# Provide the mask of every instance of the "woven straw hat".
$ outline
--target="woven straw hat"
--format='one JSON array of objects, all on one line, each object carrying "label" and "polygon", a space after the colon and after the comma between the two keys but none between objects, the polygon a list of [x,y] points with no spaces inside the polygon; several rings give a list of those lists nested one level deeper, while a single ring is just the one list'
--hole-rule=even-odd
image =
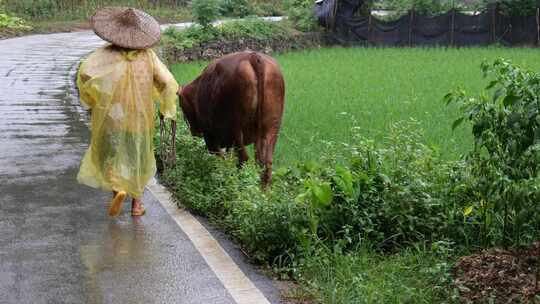
[{"label": "woven straw hat", "polygon": [[124,7],[106,7],[97,11],[95,15],[91,17],[91,24],[94,31],[101,38],[113,44],[124,48],[135,49],[145,49],[150,48],[159,42],[161,34],[159,23],[150,15],[140,10]]}]

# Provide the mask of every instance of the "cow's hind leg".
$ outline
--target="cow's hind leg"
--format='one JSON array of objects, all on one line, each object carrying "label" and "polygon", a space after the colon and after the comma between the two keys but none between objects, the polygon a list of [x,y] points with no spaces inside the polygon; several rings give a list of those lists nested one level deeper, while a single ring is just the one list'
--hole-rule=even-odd
[{"label": "cow's hind leg", "polygon": [[277,138],[277,132],[269,132],[269,134],[266,134],[262,139],[258,139],[256,143],[256,154],[257,162],[263,169],[261,176],[261,182],[264,187],[268,187],[272,181],[272,175],[273,155]]}]

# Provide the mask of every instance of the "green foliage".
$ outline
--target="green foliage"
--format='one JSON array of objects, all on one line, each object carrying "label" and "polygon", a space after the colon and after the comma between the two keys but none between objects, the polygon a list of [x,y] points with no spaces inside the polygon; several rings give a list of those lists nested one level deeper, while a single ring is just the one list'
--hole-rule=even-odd
[{"label": "green foliage", "polygon": [[529,16],[535,14],[535,10],[537,6],[537,0],[502,0],[500,1],[502,9],[506,11],[509,15],[518,16]]},{"label": "green foliage", "polygon": [[212,22],[216,21],[219,16],[220,2],[217,0],[193,0],[191,3],[192,9],[192,13],[195,19],[195,21],[199,23],[203,28],[207,28],[212,26]]},{"label": "green foliage", "polygon": [[52,15],[53,11],[56,9],[56,5],[54,1],[50,0],[22,0],[17,3],[19,12],[23,15],[32,18],[43,18]]},{"label": "green foliage", "polygon": [[255,18],[236,21],[230,21],[216,27],[206,28],[199,26],[193,26],[183,30],[177,30],[171,27],[165,31],[163,38],[164,45],[171,46],[179,50],[184,50],[199,46],[210,42],[223,40],[228,41],[239,39],[252,39],[260,41],[289,38],[292,34],[290,30],[285,23],[269,22]]},{"label": "green foliage", "polygon": [[468,154],[466,170],[461,172],[464,176],[459,184],[461,200],[468,201],[470,206],[463,211],[468,222],[477,230],[482,246],[502,244],[506,246],[510,244],[515,245],[527,244],[535,240],[540,221],[538,215],[538,202],[540,198],[540,82],[540,74],[518,68],[507,61],[499,59],[492,65],[484,63],[482,67],[485,75],[495,78],[485,89],[494,91],[492,95],[482,94],[476,98],[469,97],[462,89],[446,96],[447,103],[457,102],[464,115],[453,124],[454,128],[466,120],[471,121],[474,140],[474,149]]},{"label": "green foliage", "polygon": [[404,13],[414,8],[414,10],[420,13],[429,14],[434,15],[444,13],[453,8],[455,4],[455,1],[449,0],[388,0],[381,1],[374,1],[373,6],[385,7],[395,9],[400,12]]},{"label": "green foliage", "polygon": [[[177,163],[161,175],[162,180],[186,206],[196,212],[207,216],[231,234],[246,250],[254,261],[271,265],[274,270],[286,277],[291,276],[302,282],[307,290],[321,299],[329,299],[328,288],[340,286],[336,303],[348,303],[365,299],[360,295],[365,292],[370,295],[365,303],[375,303],[379,300],[404,298],[429,300],[445,298],[451,289],[447,288],[449,264],[446,256],[437,256],[431,253],[424,258],[421,253],[385,258],[372,250],[395,250],[433,240],[433,251],[440,252],[444,246],[435,240],[443,237],[446,230],[444,202],[438,194],[447,181],[439,176],[446,171],[435,172],[439,161],[433,151],[419,142],[419,135],[414,130],[418,124],[397,124],[386,142],[377,147],[371,142],[361,138],[337,155],[331,150],[328,158],[276,169],[273,186],[267,192],[261,189],[259,179],[260,170],[252,162],[237,170],[235,157],[227,154],[224,159],[207,153],[203,141],[190,136],[186,128],[182,126],[177,142]],[[357,253],[356,248],[371,245],[370,253]],[[326,280],[336,273],[342,274],[330,282]],[[403,272],[409,273],[405,279],[398,279]],[[388,284],[392,287],[387,290],[379,287]],[[358,267],[370,265],[360,272]],[[387,267],[383,274],[378,267]],[[433,286],[424,291],[423,286]]]},{"label": "green foliage", "polygon": [[227,158],[223,161],[204,152],[202,141],[192,139],[186,134],[178,142],[178,161],[174,169],[164,173],[165,180],[169,182],[185,203],[197,211],[214,217],[226,225],[259,260],[271,262],[312,249],[312,245],[322,240],[345,247],[367,242],[381,249],[392,249],[413,243],[437,240],[444,237],[447,230],[446,219],[447,210],[440,188],[446,183],[445,170],[440,169],[440,160],[432,150],[420,143],[420,136],[413,130],[418,124],[396,125],[387,141],[378,148],[371,142],[361,138],[342,153],[316,163],[312,161],[279,169],[275,174],[275,181],[271,192],[261,192],[258,181],[258,170],[251,165],[238,172],[234,167],[234,159]]},{"label": "green foliage", "polygon": [[218,39],[218,32],[215,28],[211,27],[206,29],[200,26],[196,25],[188,28],[184,30],[178,30],[172,27],[168,28],[164,33],[162,40],[162,44],[181,50],[189,49],[214,40]]},{"label": "green foliage", "polygon": [[232,40],[246,38],[262,41],[264,40],[283,39],[291,37],[292,33],[291,30],[286,23],[271,22],[254,18],[256,19],[248,19],[240,21],[233,21],[224,23],[219,29],[223,40]]},{"label": "green foliage", "polygon": [[28,30],[32,28],[22,19],[17,17],[10,16],[6,14],[2,13],[0,13],[0,29],[22,30]]},{"label": "green foliage", "polygon": [[254,9],[256,15],[261,16],[283,16],[284,14],[283,9],[283,5],[282,1],[277,1],[273,0],[275,1],[264,1],[260,2],[258,1],[253,5]]},{"label": "green foliage", "polygon": [[311,31],[316,29],[317,25],[315,21],[313,1],[309,0],[284,0],[284,8],[286,13],[289,18],[294,24],[296,28],[302,31]]},{"label": "green foliage", "polygon": [[380,0],[375,0],[370,3],[370,6],[374,8],[383,8],[396,10],[400,13],[405,13],[414,8],[415,11],[425,14],[434,15],[445,13],[453,8],[462,9],[485,9],[489,0],[466,1],[452,0]]},{"label": "green foliage", "polygon": [[220,4],[220,8],[219,8],[221,15],[225,16],[238,17],[245,17],[249,15],[253,15],[255,12],[253,5],[248,0],[222,0]]},{"label": "green foliage", "polygon": [[159,19],[170,22],[188,19],[190,17],[185,1],[156,1],[134,0],[5,0],[0,3],[0,7],[6,12],[11,15],[21,16],[32,21],[57,21],[84,20],[93,15],[98,8],[105,6],[128,6],[142,9]]}]

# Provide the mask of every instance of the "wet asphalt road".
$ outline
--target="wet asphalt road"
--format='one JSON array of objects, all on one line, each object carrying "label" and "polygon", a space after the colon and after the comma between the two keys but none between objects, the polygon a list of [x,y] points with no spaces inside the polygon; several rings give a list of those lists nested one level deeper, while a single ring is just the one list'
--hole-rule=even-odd
[{"label": "wet asphalt road", "polygon": [[[234,303],[232,298],[183,232],[149,193],[145,194],[148,215],[137,220],[128,215],[130,204],[125,204],[123,214],[117,219],[107,218],[106,210],[109,194],[77,184],[76,179],[79,163],[89,141],[86,113],[79,108],[73,85],[72,77],[79,59],[104,43],[92,33],[80,32],[25,37],[0,41],[0,297],[0,303],[205,303]],[[272,303],[279,303],[278,295],[271,281],[251,268],[232,244],[214,232],[227,251]]]}]

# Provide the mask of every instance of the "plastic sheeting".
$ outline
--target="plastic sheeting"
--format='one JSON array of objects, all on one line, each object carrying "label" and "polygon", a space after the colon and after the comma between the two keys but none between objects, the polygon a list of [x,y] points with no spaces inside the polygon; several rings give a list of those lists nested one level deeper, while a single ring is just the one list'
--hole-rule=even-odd
[{"label": "plastic sheeting", "polygon": [[153,144],[155,108],[154,102],[158,102],[161,113],[167,118],[176,119],[177,112],[176,107],[178,85],[173,76],[152,50],[128,51],[111,46],[107,46],[94,52],[81,64],[77,81],[82,104],[91,109],[91,143],[83,159],[78,176],[78,181],[89,186],[106,190],[125,191],[131,196],[137,198],[141,196],[148,181],[156,172]]},{"label": "plastic sheeting", "polygon": [[318,0],[315,4],[315,16],[321,26],[328,28],[333,27],[334,23],[334,19],[336,6],[338,0]]}]

